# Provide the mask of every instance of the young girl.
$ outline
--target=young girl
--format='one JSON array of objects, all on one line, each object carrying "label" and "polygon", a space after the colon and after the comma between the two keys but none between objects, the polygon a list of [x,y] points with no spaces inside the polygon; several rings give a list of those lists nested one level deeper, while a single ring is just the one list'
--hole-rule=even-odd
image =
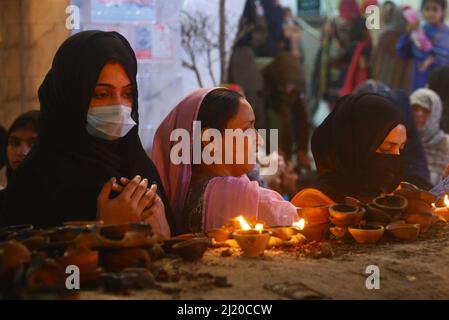
[{"label": "young girl", "polygon": [[413,89],[415,90],[424,87],[427,83],[428,78],[431,72],[435,67],[449,63],[449,27],[444,23],[445,13],[447,6],[446,0],[423,0],[421,8],[424,21],[422,28],[425,34],[432,44],[432,48],[427,51],[420,50],[412,38],[412,33],[420,28],[419,21],[415,23],[409,23],[407,27],[407,31],[402,35],[397,45],[398,56],[404,59],[413,58],[414,62],[414,72]]}]

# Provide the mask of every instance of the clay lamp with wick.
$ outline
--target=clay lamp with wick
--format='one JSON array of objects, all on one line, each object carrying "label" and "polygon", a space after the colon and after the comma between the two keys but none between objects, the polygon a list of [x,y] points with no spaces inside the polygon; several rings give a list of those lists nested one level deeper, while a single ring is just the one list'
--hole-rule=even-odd
[{"label": "clay lamp with wick", "polygon": [[299,221],[293,222],[291,226],[281,226],[271,227],[268,229],[272,234],[273,237],[276,237],[284,241],[289,241],[294,236],[299,233],[304,229],[305,225],[305,219],[300,219]]},{"label": "clay lamp with wick", "polygon": [[255,257],[262,256],[268,244],[271,234],[268,230],[264,230],[263,224],[256,224],[253,229],[244,218],[242,215],[237,218],[242,228],[232,233],[233,237],[236,241],[242,250],[244,256],[249,257]]},{"label": "clay lamp with wick", "polygon": [[448,222],[449,220],[449,196],[445,194],[443,202],[444,206],[437,206],[434,202],[432,205],[434,215],[435,214],[440,217],[440,218],[446,222]]}]

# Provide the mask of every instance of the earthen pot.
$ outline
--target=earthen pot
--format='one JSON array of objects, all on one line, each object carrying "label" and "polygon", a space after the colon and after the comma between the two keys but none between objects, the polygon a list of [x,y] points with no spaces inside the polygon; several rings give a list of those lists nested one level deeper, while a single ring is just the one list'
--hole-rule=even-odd
[{"label": "earthen pot", "polygon": [[316,225],[326,223],[330,222],[329,221],[329,206],[324,206],[308,207],[298,208],[298,213],[299,217],[304,218],[308,226],[309,225]]},{"label": "earthen pot", "polygon": [[408,199],[409,203],[406,210],[406,214],[421,213],[432,213],[433,209],[431,205],[424,201],[416,199]]},{"label": "earthen pot", "polygon": [[372,221],[381,222],[385,224],[392,222],[392,218],[388,213],[383,210],[378,208],[373,205],[369,204],[366,208],[366,212],[365,217],[367,221],[371,223]]},{"label": "earthen pot", "polygon": [[275,237],[279,238],[284,241],[288,241],[290,240],[292,236],[296,235],[296,234],[301,231],[299,230],[298,229],[286,226],[280,226],[276,227],[271,227],[268,229],[272,234],[273,237]]},{"label": "earthen pot", "polygon": [[390,215],[392,217],[396,216],[395,215],[403,213],[406,209],[408,205],[408,200],[404,197],[400,195],[384,195],[378,197],[373,200],[372,204],[376,207],[384,211]]},{"label": "earthen pot", "polygon": [[0,245],[0,280],[5,279],[9,277],[13,274],[14,270],[18,268],[23,264],[30,262],[31,258],[31,254],[27,247],[20,243],[14,240],[10,240],[12,241],[5,242]]},{"label": "earthen pot", "polygon": [[234,239],[236,240],[243,252],[243,255],[247,257],[258,257],[263,255],[265,250],[267,247],[271,234],[270,232],[266,230],[259,232],[260,231],[250,230],[246,231],[242,230],[238,230],[232,234]]},{"label": "earthen pot", "polygon": [[326,222],[328,223],[324,223],[313,225],[308,225],[302,230],[299,232],[302,234],[310,241],[323,241],[329,238],[329,233],[330,223]]},{"label": "earthen pot", "polygon": [[387,233],[393,237],[398,240],[405,241],[411,241],[416,240],[420,232],[420,225],[418,224],[398,223],[394,224],[395,223],[388,225],[386,228]]},{"label": "earthen pot", "polygon": [[358,227],[349,227],[348,230],[355,240],[357,242],[361,244],[372,244],[377,242],[381,239],[383,235],[385,230],[383,226],[377,226],[366,224],[368,225],[362,225]]},{"label": "earthen pot", "polygon": [[230,233],[227,229],[221,228],[217,228],[219,229],[215,229],[208,232],[207,235],[210,239],[214,239],[217,242],[223,242],[227,240],[232,238],[231,231]]},{"label": "earthen pot", "polygon": [[415,213],[407,214],[405,217],[405,221],[410,224],[419,224],[420,226],[420,233],[424,233],[428,231],[428,230],[432,225],[434,221],[434,217],[432,213]]},{"label": "earthen pot", "polygon": [[25,278],[26,287],[31,291],[47,291],[60,290],[65,288],[65,280],[67,276],[65,272],[61,266],[52,259],[38,258],[32,261],[26,273]]},{"label": "earthen pot", "polygon": [[175,244],[171,247],[171,252],[179,256],[186,261],[193,261],[198,260],[202,258],[205,252],[211,245],[210,240],[204,237],[202,238],[196,238],[183,241],[179,242]]}]

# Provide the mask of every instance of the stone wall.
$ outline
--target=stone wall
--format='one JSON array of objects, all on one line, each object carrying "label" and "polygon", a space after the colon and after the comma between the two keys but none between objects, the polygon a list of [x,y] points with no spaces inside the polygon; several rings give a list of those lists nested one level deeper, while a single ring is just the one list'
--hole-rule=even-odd
[{"label": "stone wall", "polygon": [[0,80],[0,124],[6,127],[20,114],[31,109],[39,109],[39,104],[37,94],[38,89],[51,64],[53,57],[58,47],[69,35],[69,31],[65,26],[66,15],[65,10],[70,0],[0,0],[0,69],[2,73]]}]

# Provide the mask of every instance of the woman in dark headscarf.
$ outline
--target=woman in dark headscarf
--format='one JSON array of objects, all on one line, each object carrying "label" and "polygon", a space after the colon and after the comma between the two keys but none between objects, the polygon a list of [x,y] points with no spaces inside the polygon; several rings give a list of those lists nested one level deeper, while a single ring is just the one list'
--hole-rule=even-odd
[{"label": "woman in dark headscarf", "polygon": [[320,178],[318,189],[328,196],[334,201],[339,202],[343,201],[345,196],[353,196],[362,201],[368,201],[381,193],[393,191],[398,185],[402,178],[403,167],[402,159],[399,155],[406,141],[406,129],[404,125],[403,114],[388,100],[376,94],[365,93],[346,96],[338,100],[334,110],[315,131],[312,138],[312,150]]},{"label": "woman in dark headscarf", "polygon": [[[88,220],[103,219],[107,223],[120,223],[130,221],[147,221],[148,215],[159,221],[152,221],[167,232],[167,221],[171,225],[171,213],[156,168],[144,151],[138,135],[138,95],[136,79],[137,61],[134,53],[127,40],[117,32],[85,31],[74,35],[67,39],[57,51],[50,70],[47,74],[39,90],[39,97],[41,108],[41,129],[38,140],[29,155],[15,173],[8,187],[5,220],[6,225],[28,223],[41,227],[57,225],[69,220]],[[120,186],[115,180],[122,177],[133,178],[130,182],[121,180],[127,187]],[[148,182],[154,182],[158,187],[158,197],[155,193],[155,186],[147,190]]]},{"label": "woman in dark headscarf", "polygon": [[407,130],[407,142],[402,154],[404,161],[404,181],[414,184],[420,188],[427,190],[433,187],[430,181],[430,175],[426,158],[420,136],[419,135],[410,103],[407,95],[402,90],[392,90],[385,84],[379,81],[369,79],[356,89],[356,93],[376,93],[388,99],[400,110],[404,113],[404,123]]}]

